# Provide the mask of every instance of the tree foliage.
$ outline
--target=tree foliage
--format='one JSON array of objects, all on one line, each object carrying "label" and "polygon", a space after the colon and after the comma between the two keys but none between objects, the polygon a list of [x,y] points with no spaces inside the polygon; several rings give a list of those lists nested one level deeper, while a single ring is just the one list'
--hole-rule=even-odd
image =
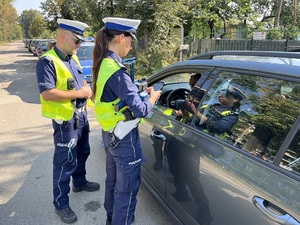
[{"label": "tree foliage", "polygon": [[[139,58],[138,67],[141,75],[149,75],[154,71],[158,69],[162,68],[178,60],[174,54],[179,47],[178,40],[177,36],[172,35],[173,28],[178,27],[183,27],[185,21],[180,17],[181,14],[185,14],[188,10],[188,7],[181,3],[185,1],[175,1],[167,0],[162,2],[158,2],[155,6],[155,12],[153,17],[153,21],[154,25],[149,38],[149,41],[145,50],[139,52]],[[173,10],[168,10],[171,8]]]},{"label": "tree foliage", "polygon": [[[23,37],[26,38],[30,39],[31,38],[36,38],[39,36],[35,29],[39,30],[41,26],[45,28],[46,30],[46,28],[44,25],[45,23],[42,16],[42,13],[37,10],[29,9],[31,10],[24,10],[20,16],[19,19],[19,24],[21,25],[23,33]],[[37,24],[40,23],[42,24]]]},{"label": "tree foliage", "polygon": [[22,38],[21,29],[18,23],[17,24],[18,15],[16,10],[12,5],[12,0],[0,0],[0,22],[1,20],[0,27],[0,42],[5,42]]}]

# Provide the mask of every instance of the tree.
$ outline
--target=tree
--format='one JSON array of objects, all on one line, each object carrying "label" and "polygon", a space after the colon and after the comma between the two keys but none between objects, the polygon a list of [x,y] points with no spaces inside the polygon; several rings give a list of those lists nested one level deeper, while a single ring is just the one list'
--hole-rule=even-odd
[{"label": "tree", "polygon": [[284,0],[278,0],[278,1],[275,17],[274,26],[275,28],[279,28],[279,22],[281,14],[282,7],[283,1]]},{"label": "tree", "polygon": [[171,35],[172,29],[177,26],[183,26],[184,22],[179,15],[186,13],[188,9],[188,7],[181,3],[185,1],[175,1],[167,0],[162,2],[157,1],[155,8],[154,18],[153,20],[154,24],[149,41],[147,48],[143,51],[138,52],[138,56],[139,60],[137,63],[137,67],[140,75],[147,75],[153,72],[178,60],[174,54],[176,49],[178,48],[178,41],[175,37]]},{"label": "tree", "polygon": [[102,9],[103,3],[107,1],[87,0],[46,0],[43,2],[41,2],[41,9],[43,10],[48,26],[51,31],[55,31],[57,28],[57,19],[60,18],[75,20],[79,21],[84,22],[90,26],[89,33],[94,34],[99,30],[99,25],[103,21],[101,20],[103,15],[101,12],[105,10]]},{"label": "tree", "polygon": [[12,0],[0,0],[0,22],[1,20],[0,27],[0,41],[3,42],[9,41],[22,38],[19,25],[17,23],[18,14],[17,14],[16,10],[12,5]]},{"label": "tree", "polygon": [[[35,17],[32,23],[29,28],[29,33],[32,38],[43,38],[42,35],[47,28],[46,23],[41,16],[36,16],[38,17]],[[48,36],[47,38],[49,38]]]},{"label": "tree", "polygon": [[33,24],[37,17],[41,17],[42,19],[42,13],[37,10],[29,9],[31,10],[24,10],[21,14],[19,18],[19,23],[22,28],[23,36],[25,38],[29,39],[34,38],[30,33],[32,23]]}]

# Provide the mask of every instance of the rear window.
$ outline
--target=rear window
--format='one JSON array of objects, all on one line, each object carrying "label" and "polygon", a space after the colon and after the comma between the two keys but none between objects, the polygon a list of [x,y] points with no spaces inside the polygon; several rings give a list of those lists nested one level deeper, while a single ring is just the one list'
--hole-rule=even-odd
[{"label": "rear window", "polygon": [[89,46],[86,46],[82,45],[78,50],[77,55],[80,61],[81,60],[92,60],[92,54],[94,46],[93,45]]}]

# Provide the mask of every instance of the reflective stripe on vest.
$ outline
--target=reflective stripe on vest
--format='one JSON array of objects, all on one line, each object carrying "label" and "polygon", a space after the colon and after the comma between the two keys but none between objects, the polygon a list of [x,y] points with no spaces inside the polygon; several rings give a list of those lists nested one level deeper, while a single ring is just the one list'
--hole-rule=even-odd
[{"label": "reflective stripe on vest", "polygon": [[[74,107],[70,100],[62,102],[47,101],[43,99],[42,95],[40,95],[40,99],[42,108],[42,116],[53,119],[63,120],[66,121],[70,120],[73,116],[74,112]],[[67,81],[69,78],[73,78],[71,73],[63,62],[58,56],[54,50],[54,49],[49,50],[49,51],[42,55],[42,57],[46,57],[46,56],[50,57],[54,64],[54,65],[56,72],[57,79],[56,84],[56,89],[63,90],[68,90],[67,85]]]},{"label": "reflective stripe on vest", "polygon": [[120,70],[121,66],[115,61],[112,59],[108,58],[104,58],[101,64],[96,85],[95,108],[95,116],[104,131],[109,131],[113,129],[120,120],[125,120],[125,115],[121,112],[125,110],[123,109],[129,107],[125,107],[120,111],[116,112],[114,108],[114,104],[115,105],[121,100],[118,98],[112,102],[101,102],[101,97],[103,93],[104,87],[107,81],[116,71]]}]

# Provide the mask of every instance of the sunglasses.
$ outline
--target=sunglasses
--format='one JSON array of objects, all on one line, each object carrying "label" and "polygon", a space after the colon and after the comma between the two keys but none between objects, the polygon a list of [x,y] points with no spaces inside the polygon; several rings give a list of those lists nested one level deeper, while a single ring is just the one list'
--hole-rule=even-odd
[{"label": "sunglasses", "polygon": [[83,41],[81,39],[77,39],[73,37],[72,37],[75,42],[76,45],[78,45],[82,43]]},{"label": "sunglasses", "polygon": [[80,39],[74,39],[76,45],[81,44],[83,41]]}]

